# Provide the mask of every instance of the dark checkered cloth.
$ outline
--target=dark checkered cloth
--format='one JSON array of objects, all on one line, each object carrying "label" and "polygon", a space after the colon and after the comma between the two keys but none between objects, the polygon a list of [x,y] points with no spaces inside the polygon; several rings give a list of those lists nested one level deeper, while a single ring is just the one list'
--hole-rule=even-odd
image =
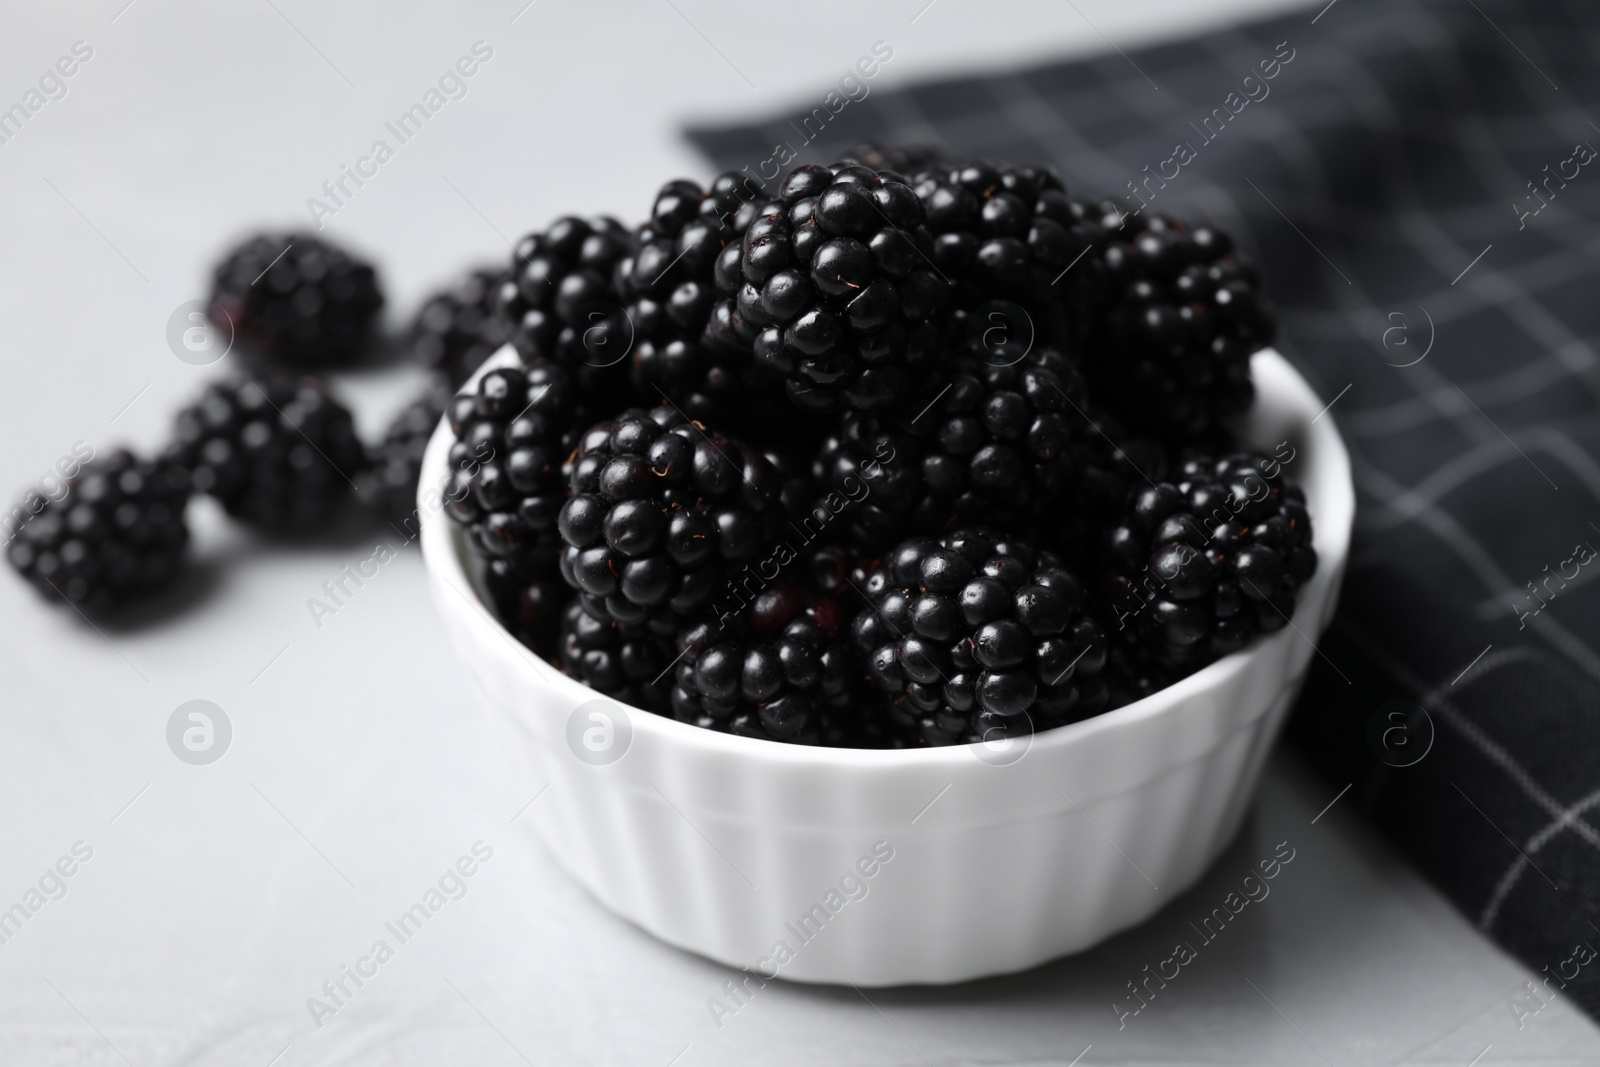
[{"label": "dark checkered cloth", "polygon": [[[863,139],[939,145],[1000,160],[1050,162],[1078,195],[1126,194],[1134,181],[1156,211],[1221,224],[1262,264],[1282,318],[1278,345],[1328,400],[1354,455],[1361,508],[1341,612],[1322,646],[1289,735],[1351,807],[1360,806],[1472,919],[1558,989],[1579,941],[1600,947],[1600,398],[1600,286],[1600,157],[1600,10],[1589,0],[1527,4],[1505,0],[1337,0],[1328,7],[1155,48],[882,91],[845,106],[818,132],[813,100],[758,126],[691,130],[691,138],[722,167],[756,169],[785,143],[804,161],[828,161]],[[1567,981],[1565,993],[1600,1016],[1600,960]]]}]

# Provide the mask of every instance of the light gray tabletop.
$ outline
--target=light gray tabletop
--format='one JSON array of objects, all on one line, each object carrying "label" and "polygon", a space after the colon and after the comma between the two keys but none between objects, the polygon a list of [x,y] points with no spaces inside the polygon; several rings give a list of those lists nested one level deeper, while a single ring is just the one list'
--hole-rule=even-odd
[{"label": "light gray tabletop", "polygon": [[[23,898],[60,856],[79,855],[73,874],[0,949],[0,1061],[8,1064],[277,1065],[474,1063],[719,1064],[1214,1063],[1448,1064],[1600,1062],[1600,1030],[1560,999],[1519,1023],[1508,1002],[1528,977],[1352,820],[1351,794],[1318,817],[1337,793],[1280,756],[1242,838],[1202,884],[1148,924],[1087,954],[1020,976],[955,988],[871,993],[772,984],[718,1028],[707,1008],[728,972],[658,943],[603,910],[553,867],[534,836],[537,785],[506,774],[490,726],[427,601],[419,553],[409,548],[319,627],[305,604],[341,567],[372,555],[372,535],[355,530],[302,548],[259,542],[200,503],[192,509],[197,568],[174,609],[138,627],[96,629],[0,575],[0,911]],[[896,51],[875,85],[1138,42],[1284,4],[1230,0],[1198,14],[1187,0],[815,2],[795,11],[729,0],[502,0],[430,6],[374,2],[97,0],[7,9],[0,38],[0,108],[20,100],[76,41],[93,52],[0,148],[0,397],[0,493],[21,492],[75,444],[157,446],[173,409],[214,373],[176,360],[164,339],[169,314],[203,293],[205,270],[225,243],[257,224],[309,225],[307,205],[480,40],[492,57],[325,222],[327,233],[379,259],[397,320],[426,289],[467,263],[504,257],[507,239],[569,211],[641,216],[661,180],[707,172],[677,136],[683,120],[750,115],[807,102],[880,39]],[[314,1020],[306,1004],[476,841],[495,850],[463,897],[405,945],[333,1017]],[[1283,840],[1298,856],[1271,889],[1137,1015],[1117,1016],[1136,980]],[[220,762],[191,767],[167,748],[168,717],[192,698],[223,707],[234,735]],[[350,375],[337,386],[370,433],[400,404],[415,378],[389,370]]]}]

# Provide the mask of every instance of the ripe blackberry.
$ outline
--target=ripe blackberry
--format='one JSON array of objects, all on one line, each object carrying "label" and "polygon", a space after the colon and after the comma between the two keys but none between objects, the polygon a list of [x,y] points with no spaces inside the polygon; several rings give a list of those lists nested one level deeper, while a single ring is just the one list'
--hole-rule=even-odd
[{"label": "ripe blackberry", "polygon": [[419,528],[417,492],[423,453],[450,399],[450,392],[441,379],[429,383],[422,395],[402,409],[387,428],[382,442],[368,448],[367,465],[355,478],[359,497],[407,538],[415,537]]},{"label": "ripe blackberry", "polygon": [[[691,418],[746,429],[758,424],[751,407],[770,397],[778,400],[778,379],[753,364],[740,346],[719,343],[707,333],[716,297],[713,269],[725,246],[736,241],[770,199],[754,180],[730,171],[718,176],[707,190],[686,179],[669,182],[658,191],[650,220],[637,233],[638,251],[619,262],[616,272],[617,287],[627,300],[627,312],[634,329],[632,377],[637,395],[646,403],[658,403],[663,395]],[[768,414],[777,406],[765,405]]]},{"label": "ripe blackberry", "polygon": [[231,330],[240,350],[284,367],[312,369],[326,365],[352,362],[369,343],[375,318],[384,301],[373,266],[337,246],[306,233],[258,234],[236,247],[214,268],[208,315],[221,329]]},{"label": "ripe blackberry", "polygon": [[934,745],[989,740],[1046,729],[1098,713],[1107,706],[1107,688],[1099,675],[1106,662],[1108,642],[1100,625],[1085,612],[1085,591],[1054,555],[996,533],[964,529],[939,539],[913,538],[890,551],[865,588],[871,607],[857,615],[852,633],[874,683],[891,697],[890,717],[906,725],[915,724],[923,744]]},{"label": "ripe blackberry", "polygon": [[629,705],[662,713],[669,713],[667,671],[673,660],[670,641],[642,627],[627,627],[610,620],[597,619],[575,601],[562,610],[559,643],[561,665],[567,674],[600,693]]},{"label": "ripe blackberry", "polygon": [[355,435],[350,411],[329,395],[315,378],[236,380],[209,385],[196,403],[179,411],[168,456],[189,472],[195,490],[216,498],[231,515],[273,534],[304,534],[329,523],[350,497],[355,476],[365,465],[364,450]]},{"label": "ripe blackberry", "polygon": [[846,158],[863,166],[881,171],[890,170],[906,174],[914,174],[933,167],[946,166],[954,162],[955,156],[942,147],[927,145],[885,145],[872,141],[862,141],[850,150]]},{"label": "ripe blackberry", "polygon": [[1303,492],[1285,477],[1279,462],[1246,453],[1186,459],[1171,478],[1135,492],[1109,535],[1107,549],[1112,572],[1108,591],[1119,670],[1138,694],[1152,686],[1139,680],[1155,676],[1158,683],[1184,675],[1246,645],[1260,633],[1281,630],[1293,615],[1297,590],[1313,575],[1317,563]]},{"label": "ripe blackberry", "polygon": [[1193,226],[1158,215],[1126,215],[1110,201],[1097,205],[1056,202],[1052,214],[1096,245],[1073,272],[1074,300],[1095,309],[1083,315],[1086,373],[1092,390],[1102,403],[1133,429],[1177,441],[1196,438],[1224,425],[1247,409],[1254,399],[1249,356],[1273,341],[1276,315],[1259,291],[1260,277],[1256,267],[1236,252],[1230,236],[1208,225]]},{"label": "ripe blackberry", "polygon": [[1072,518],[1078,504],[1075,491],[1086,468],[1105,465],[1088,412],[1092,410],[1074,363],[1057,350],[1045,348],[1006,366],[993,366],[972,355],[959,358],[947,373],[924,387],[930,398],[907,406],[921,409],[903,430],[882,418],[847,413],[819,452],[817,478],[843,491],[865,484],[864,494],[848,519],[853,541],[878,552],[914,533],[933,534],[985,521],[1019,533],[1041,520],[1057,527]]},{"label": "ripe blackberry", "polygon": [[497,292],[508,277],[504,269],[477,268],[471,271],[450,287],[433,294],[419,310],[411,328],[411,344],[414,357],[424,366],[443,375],[452,388],[457,388],[492,354],[505,344],[510,335],[509,325],[495,310]]},{"label": "ripe blackberry", "polygon": [[[450,475],[444,495],[449,516],[467,529],[469,543],[486,565],[505,619],[517,612],[522,590],[555,577],[560,549],[556,523],[566,492],[562,468],[585,417],[571,376],[565,367],[536,359],[529,367],[501,367],[482,375],[474,389],[463,391],[451,400],[446,413],[454,438],[448,457]],[[525,622],[535,630],[548,623]]]},{"label": "ripe blackberry", "polygon": [[12,566],[45,596],[60,595],[87,614],[94,614],[155,590],[169,581],[178,569],[189,536],[184,516],[190,485],[185,471],[166,460],[142,461],[123,449],[87,464],[67,482],[66,495],[57,500],[47,500],[11,541],[7,555]]},{"label": "ripe blackberry", "polygon": [[933,242],[933,257],[943,275],[951,281],[949,300],[956,330],[977,342],[1003,335],[1024,350],[1035,341],[1057,345],[1067,340],[1065,291],[1056,284],[1087,244],[1084,238],[1050,215],[1048,204],[1065,196],[1065,187],[1054,172],[1045,167],[1001,165],[976,160],[931,168],[917,174],[915,188],[925,210]]},{"label": "ripe blackberry", "polygon": [[807,411],[829,411],[845,406],[864,411],[885,410],[901,398],[911,372],[934,365],[942,354],[942,338],[935,324],[945,283],[933,267],[931,242],[921,204],[899,174],[842,162],[830,168],[807,164],[794,169],[781,184],[778,199],[749,224],[742,241],[728,245],[716,261],[715,281],[722,298],[712,312],[711,335],[721,343],[743,345],[759,362],[784,377],[789,399]]},{"label": "ripe blackberry", "polygon": [[570,468],[571,496],[560,509],[559,532],[566,546],[561,557],[561,573],[598,618],[608,617],[628,626],[648,624],[666,636],[707,607],[729,568],[753,561],[769,552],[786,519],[781,471],[763,455],[687,421],[671,407],[632,409],[583,433]]},{"label": "ripe blackberry", "polygon": [[864,704],[858,683],[859,671],[846,634],[848,621],[834,599],[805,594],[798,585],[784,584],[765,589],[735,620],[699,620],[677,635],[679,652],[671,695],[672,712],[680,720],[706,728],[752,737],[803,744],[857,745],[872,739],[861,720]]},{"label": "ripe blackberry", "polygon": [[564,216],[546,230],[524,236],[513,249],[509,276],[498,288],[495,308],[509,328],[511,341],[525,361],[545,360],[563,367],[583,395],[620,404],[629,393],[627,356],[633,345],[633,328],[612,278],[617,265],[632,251],[633,237],[622,224],[607,216],[588,220]]}]

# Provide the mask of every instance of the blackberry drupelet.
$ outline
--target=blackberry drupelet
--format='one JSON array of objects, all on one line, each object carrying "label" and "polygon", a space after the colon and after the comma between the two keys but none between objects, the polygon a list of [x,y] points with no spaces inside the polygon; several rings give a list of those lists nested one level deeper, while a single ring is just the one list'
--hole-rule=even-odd
[{"label": "blackberry drupelet", "polygon": [[886,410],[902,397],[910,374],[938,365],[943,343],[936,323],[945,284],[932,264],[932,245],[921,203],[900,175],[842,162],[831,167],[800,165],[783,180],[777,200],[750,223],[741,240],[724,249],[716,262],[715,281],[722,298],[712,312],[710,335],[721,343],[744,346],[758,362],[784,377],[789,398],[806,411],[831,411],[845,406],[864,411]]},{"label": "blackberry drupelet", "polygon": [[301,535],[327,525],[350,499],[354,478],[367,461],[361,444],[356,437],[350,412],[312,378],[258,380],[237,380],[209,385],[196,403],[179,411],[168,457],[188,471],[196,491],[215,497],[231,515],[272,534]]},{"label": "blackberry drupelet", "polygon": [[1018,736],[1084,718],[1106,709],[1108,693],[1100,673],[1106,662],[1108,642],[1101,626],[1085,612],[1085,591],[1054,555],[1007,536],[981,530],[963,530],[938,539],[913,538],[887,554],[865,589],[871,607],[857,615],[852,633],[874,683],[892,699],[888,714],[898,723],[915,726],[924,745],[938,745]]},{"label": "blackberry drupelet", "polygon": [[87,464],[66,483],[66,495],[47,502],[17,532],[6,553],[12,566],[45,596],[60,596],[91,616],[161,588],[177,573],[189,535],[184,516],[190,489],[186,471],[165,460],[142,461],[123,449]]},{"label": "blackberry drupelet", "polygon": [[1191,458],[1180,464],[1172,479],[1136,491],[1108,535],[1107,554],[1112,573],[1108,590],[1117,672],[1132,695],[1142,695],[1245,646],[1259,634],[1282,629],[1293,615],[1297,591],[1312,577],[1317,563],[1303,492],[1284,475],[1280,462],[1246,453],[1213,458]]},{"label": "blackberry drupelet", "polygon": [[729,569],[755,560],[769,551],[786,521],[783,474],[766,456],[689,422],[669,406],[649,410],[631,409],[584,432],[570,467],[571,496],[561,508],[558,529],[566,546],[561,557],[561,573],[597,618],[608,617],[628,626],[647,624],[664,636],[676,632],[681,622],[706,610]]},{"label": "blackberry drupelet", "polygon": [[915,533],[933,534],[976,523],[991,523],[1021,534],[1039,521],[1058,526],[1075,518],[1078,482],[1089,468],[1107,466],[1088,412],[1093,411],[1074,363],[1056,349],[1041,349],[1008,366],[993,366],[970,354],[956,360],[947,374],[926,384],[927,402],[919,398],[907,407],[919,409],[903,429],[872,415],[846,414],[818,454],[817,478],[843,491],[865,484],[866,490],[847,518],[852,542],[878,552]]},{"label": "blackberry drupelet", "polygon": [[889,170],[907,174],[915,174],[926,169],[950,165],[955,162],[955,156],[942,147],[927,145],[885,145],[872,141],[865,141],[858,144],[847,154],[846,158],[863,166],[881,171]]},{"label": "blackberry drupelet", "polygon": [[508,341],[510,334],[509,324],[495,310],[497,292],[508,277],[504,269],[477,268],[471,271],[450,287],[433,294],[419,310],[411,328],[412,355],[424,366],[444,376],[452,388],[458,388],[492,354]]},{"label": "blackberry drupelet", "polygon": [[446,514],[467,529],[469,545],[486,564],[489,582],[504,621],[530,635],[548,634],[556,622],[560,599],[541,586],[556,580],[561,545],[557,532],[557,518],[567,494],[562,466],[586,417],[571,376],[562,365],[535,359],[528,367],[501,367],[483,374],[474,389],[463,391],[451,400],[446,413],[454,438],[448,457],[449,479],[444,493]]},{"label": "blackberry drupelet", "polygon": [[562,610],[560,618],[560,663],[567,674],[600,693],[629,705],[665,714],[669,712],[668,693],[671,676],[666,674],[674,659],[670,640],[641,627],[627,627],[610,620],[598,620],[575,601]]},{"label": "blackberry drupelet", "polygon": [[1179,442],[1207,435],[1244,412],[1254,400],[1249,357],[1273,340],[1276,316],[1260,292],[1257,268],[1237,253],[1227,234],[1208,225],[1193,226],[1158,215],[1123,215],[1115,202],[1058,205],[1059,216],[1097,246],[1074,271],[1075,301],[1099,309],[1084,316],[1085,375],[1100,402],[1133,429]]},{"label": "blackberry drupelet", "polygon": [[[714,271],[718,257],[727,245],[736,241],[770,199],[755,180],[731,171],[718,176],[707,190],[688,180],[669,181],[657,194],[650,219],[637,234],[637,251],[618,263],[615,283],[627,301],[627,312],[634,330],[631,377],[642,403],[661,403],[663,396],[691,418],[744,429],[758,424],[753,409],[768,399],[781,400],[779,380],[753,364],[742,347],[718,343],[706,335],[715,300]],[[768,414],[778,405],[765,404]]]},{"label": "blackberry drupelet", "polygon": [[500,285],[496,298],[496,310],[509,328],[511,341],[525,361],[546,360],[565,368],[583,395],[619,408],[625,403],[630,391],[627,357],[633,344],[633,328],[612,278],[617,265],[632,251],[633,237],[622,224],[607,216],[588,220],[564,216],[546,230],[524,236],[513,249],[509,278]]},{"label": "blackberry drupelet", "polygon": [[362,354],[370,340],[375,317],[384,302],[373,267],[335,245],[305,233],[255,235],[230,251],[214,269],[208,315],[220,329],[231,330],[240,351],[281,367],[310,369],[351,362]]},{"label": "blackberry drupelet", "polygon": [[392,525],[407,540],[416,536],[419,530],[417,491],[423,455],[430,439],[449,402],[450,392],[442,380],[429,382],[422,395],[402,409],[387,428],[382,442],[368,448],[367,464],[355,479],[359,498]]}]

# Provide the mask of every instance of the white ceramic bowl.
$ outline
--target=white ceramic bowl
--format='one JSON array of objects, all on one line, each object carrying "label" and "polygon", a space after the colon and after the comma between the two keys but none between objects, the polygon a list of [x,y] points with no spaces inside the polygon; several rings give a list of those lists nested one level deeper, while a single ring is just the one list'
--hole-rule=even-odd
[{"label": "white ceramic bowl", "polygon": [[[436,506],[451,434],[443,424],[430,443],[422,471],[423,550],[439,610],[458,650],[509,733],[505,745],[529,796],[549,785],[527,814],[559,862],[605,905],[663,940],[727,964],[793,980],[874,986],[954,982],[1023,969],[1084,948],[1147,918],[1195,882],[1238,830],[1279,727],[1303,682],[1317,639],[1331,618],[1345,566],[1354,505],[1348,457],[1322,401],[1281,356],[1268,350],[1253,357],[1259,399],[1247,422],[1246,437],[1269,454],[1283,440],[1296,450],[1286,469],[1306,490],[1320,566],[1300,596],[1292,625],[1139,702],[1033,737],[1025,749],[983,745],[900,751],[811,748],[718,734],[602,699],[511,639],[486,606],[459,529]],[[512,360],[507,350],[486,366]]]}]

